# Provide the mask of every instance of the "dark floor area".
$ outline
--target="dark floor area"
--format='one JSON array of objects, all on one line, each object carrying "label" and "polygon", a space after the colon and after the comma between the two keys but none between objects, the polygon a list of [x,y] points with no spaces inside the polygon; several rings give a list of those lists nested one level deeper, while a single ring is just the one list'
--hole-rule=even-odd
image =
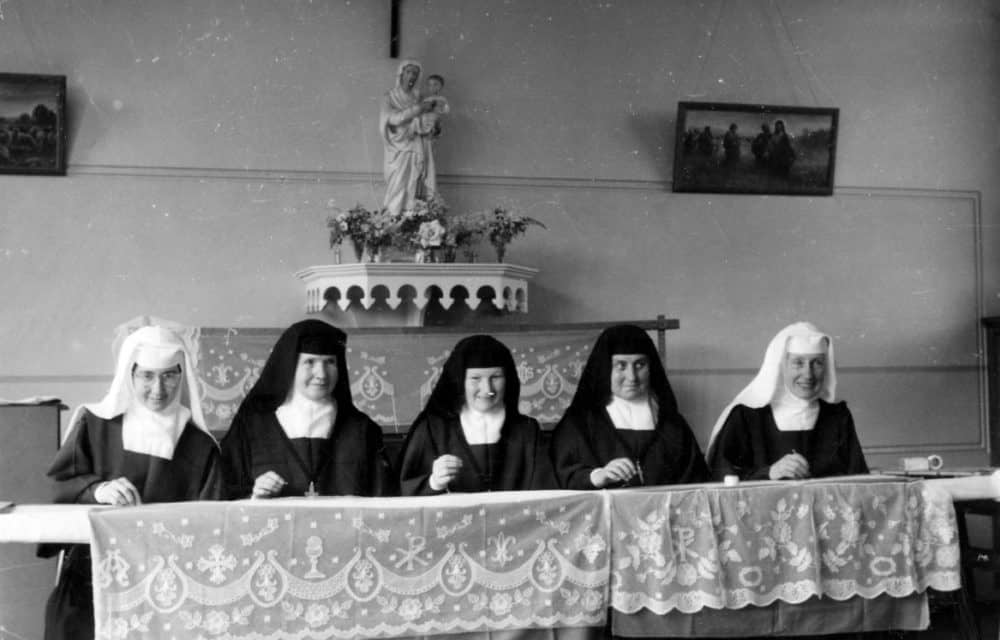
[{"label": "dark floor area", "polygon": [[[928,630],[903,634],[899,638],[907,640],[944,640],[961,639],[960,628],[954,610],[949,607],[936,608],[932,606],[931,615],[931,625]],[[998,640],[1000,636],[1000,605],[996,602],[979,602],[974,605],[974,610],[979,627],[981,640]]]}]

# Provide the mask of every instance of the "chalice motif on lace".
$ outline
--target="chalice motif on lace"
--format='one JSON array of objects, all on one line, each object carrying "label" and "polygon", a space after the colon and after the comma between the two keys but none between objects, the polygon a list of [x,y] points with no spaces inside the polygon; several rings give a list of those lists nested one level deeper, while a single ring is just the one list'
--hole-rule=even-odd
[{"label": "chalice motif on lace", "polygon": [[318,561],[323,553],[323,548],[322,539],[317,536],[310,536],[306,541],[306,545],[305,552],[310,562],[310,570],[304,574],[304,578],[309,579],[322,579],[327,575],[319,571],[317,567]]}]

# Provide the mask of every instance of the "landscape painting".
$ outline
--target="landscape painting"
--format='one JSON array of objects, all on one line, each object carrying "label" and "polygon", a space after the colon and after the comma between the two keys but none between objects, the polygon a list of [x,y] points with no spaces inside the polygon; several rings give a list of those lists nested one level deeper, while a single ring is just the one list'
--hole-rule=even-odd
[{"label": "landscape painting", "polygon": [[19,74],[2,73],[0,77],[0,174],[35,174],[64,175],[66,171],[66,126],[65,122],[66,76]]},{"label": "landscape painting", "polygon": [[832,195],[839,109],[700,102],[680,102],[677,119],[673,189],[677,192],[699,192],[800,195]]}]

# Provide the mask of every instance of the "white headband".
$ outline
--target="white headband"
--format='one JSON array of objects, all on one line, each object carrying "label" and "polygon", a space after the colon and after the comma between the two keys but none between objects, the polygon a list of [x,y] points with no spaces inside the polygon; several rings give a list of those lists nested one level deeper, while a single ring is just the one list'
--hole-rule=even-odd
[{"label": "white headband", "polygon": [[134,363],[140,367],[148,369],[167,369],[178,365],[182,365],[184,361],[184,352],[176,346],[168,344],[164,345],[139,344],[134,352],[133,357]]},{"label": "white headband", "polygon": [[786,352],[805,355],[826,354],[828,349],[828,341],[825,335],[819,334],[812,334],[810,335],[793,335],[789,337],[786,347]]}]

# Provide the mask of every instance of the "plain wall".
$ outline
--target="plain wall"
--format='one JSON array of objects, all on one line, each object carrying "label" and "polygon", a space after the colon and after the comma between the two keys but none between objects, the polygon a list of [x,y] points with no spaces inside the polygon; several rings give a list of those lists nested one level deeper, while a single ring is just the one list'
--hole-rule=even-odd
[{"label": "plain wall", "polygon": [[[998,25],[996,5],[974,1],[625,1],[621,2],[431,0],[402,3],[401,54],[444,76],[452,110],[436,149],[442,192],[456,213],[512,203],[547,224],[511,245],[507,261],[542,269],[531,288],[533,322],[679,318],[681,330],[670,333],[668,365],[684,411],[704,445],[718,412],[755,372],[769,337],[788,322],[808,318],[836,336],[841,396],[849,401],[871,461],[887,465],[904,453],[941,452],[949,463],[982,464],[987,460],[980,316],[1000,313],[999,228]],[[69,88],[69,171],[66,177],[0,176],[0,397],[53,394],[71,405],[101,397],[110,378],[112,329],[137,315],[152,314],[194,326],[284,326],[304,314],[304,294],[295,270],[331,261],[324,223],[333,206],[381,203],[381,150],[376,123],[380,96],[392,85],[398,60],[388,58],[388,3],[378,0],[345,2],[14,0],[0,6],[0,55],[6,72],[66,74]],[[671,193],[676,103],[682,99],[840,108],[834,196],[804,197]]]}]

